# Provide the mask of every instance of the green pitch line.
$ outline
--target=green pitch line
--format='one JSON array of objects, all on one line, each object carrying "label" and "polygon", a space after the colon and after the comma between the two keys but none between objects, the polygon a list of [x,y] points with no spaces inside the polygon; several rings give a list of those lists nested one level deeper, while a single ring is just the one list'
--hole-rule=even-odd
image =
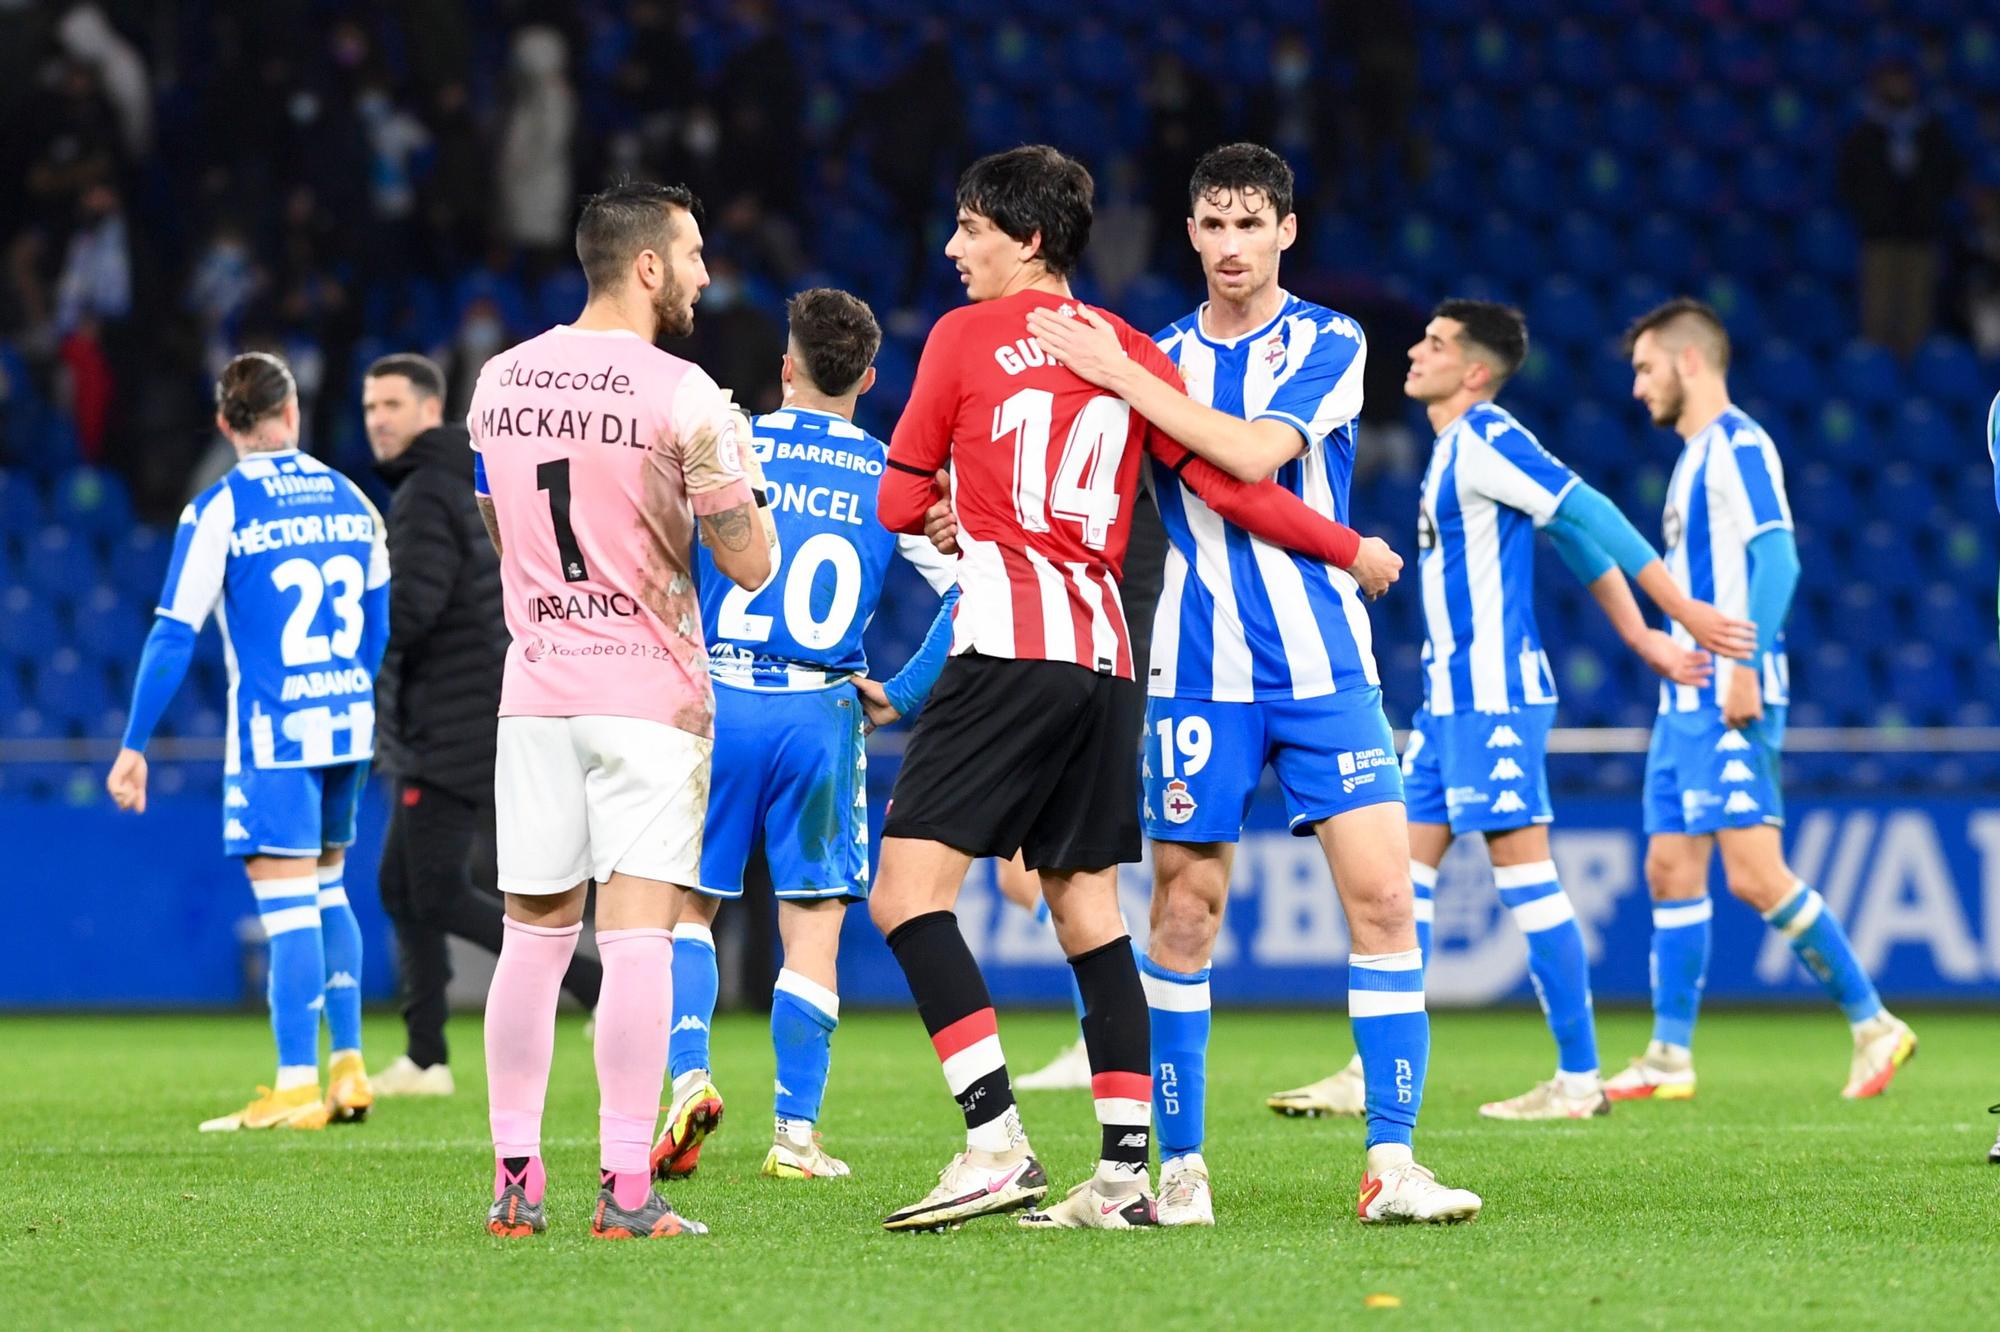
[{"label": "green pitch line", "polygon": [[[1988,1013],[1915,1014],[1922,1052],[1880,1102],[1844,1104],[1846,1029],[1832,1014],[1711,1013],[1697,1034],[1701,1095],[1691,1104],[1620,1106],[1609,1119],[1579,1124],[1482,1124],[1477,1103],[1523,1090],[1553,1064],[1538,1017],[1524,1012],[1440,1016],[1418,1155],[1488,1201],[1481,1220],[1458,1229],[1364,1229],[1352,1220],[1361,1141],[1354,1121],[1284,1121],[1262,1107],[1264,1094],[1332,1072],[1348,1055],[1344,1018],[1218,1014],[1209,1117],[1218,1229],[1134,1234],[1025,1233],[996,1218],[941,1237],[882,1234],[878,1217],[926,1192],[960,1140],[960,1123],[914,1016],[856,1013],[838,1030],[824,1135],[857,1172],[852,1180],[781,1184],[755,1175],[768,1140],[772,1061],[762,1020],[724,1017],[714,1036],[729,1119],[673,1201],[715,1231],[707,1240],[612,1244],[587,1239],[597,1109],[589,1051],[574,1019],[561,1031],[547,1133],[551,1233],[538,1242],[500,1242],[482,1232],[491,1174],[476,1019],[453,1024],[460,1095],[445,1101],[382,1101],[368,1124],[315,1134],[197,1135],[197,1122],[235,1107],[270,1070],[268,1029],[252,1018],[0,1018],[0,1299],[10,1329],[375,1327],[680,1328],[1278,1327],[1993,1327],[1999,1319],[2000,1169],[1984,1164],[1993,1131],[1983,1108],[2000,1096],[2000,1018]],[[1089,1170],[1098,1135],[1083,1093],[1023,1094],[1026,1124],[1059,1189]],[[1066,1017],[1002,1014],[1002,1037],[1018,1071],[1038,1065],[1074,1033]],[[1636,1055],[1647,1033],[1643,1017],[1610,1013],[1600,1025],[1608,1056]],[[397,1024],[369,1022],[375,1064],[396,1053]]]}]

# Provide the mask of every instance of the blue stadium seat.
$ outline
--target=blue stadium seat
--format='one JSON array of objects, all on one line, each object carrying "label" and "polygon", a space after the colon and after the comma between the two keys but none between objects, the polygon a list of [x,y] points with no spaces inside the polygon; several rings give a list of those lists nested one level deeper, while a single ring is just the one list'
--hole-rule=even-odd
[{"label": "blue stadium seat", "polygon": [[1778,74],[1781,78],[1810,88],[1846,92],[1858,83],[1860,75],[1850,36],[1845,33],[1835,33],[1811,21],[1792,27],[1778,48],[1783,67]]},{"label": "blue stadium seat", "polygon": [[1562,206],[1564,192],[1561,177],[1553,163],[1528,149],[1515,148],[1505,154],[1498,169],[1495,192],[1500,202],[1510,211],[1524,218],[1541,219],[1553,217]]},{"label": "blue stadium seat", "polygon": [[1711,28],[1701,62],[1705,70],[1714,70],[1728,84],[1741,90],[1766,87],[1776,76],[1776,63],[1770,52],[1770,41],[1767,35],[1741,22],[1724,21]]},{"label": "blue stadium seat", "polygon": [[1930,644],[1920,641],[1908,644],[1897,650],[1890,675],[1893,691],[1891,696],[1906,720],[1915,725],[1932,726],[1948,724],[1959,696],[1960,683],[1954,674],[1949,659],[1937,652]]},{"label": "blue stadium seat", "polygon": [[1688,215],[1699,218],[1720,217],[1729,211],[1731,200],[1713,158],[1692,148],[1676,147],[1668,153],[1660,169],[1660,192],[1662,200],[1670,200]]},{"label": "blue stadium seat", "polygon": [[0,590],[0,654],[0,661],[33,659],[51,651],[63,641],[63,630],[50,599],[30,586],[15,584]]},{"label": "blue stadium seat", "polygon": [[1760,138],[1765,142],[1800,153],[1824,151],[1827,132],[1818,108],[1791,85],[1780,85],[1771,89],[1764,99],[1758,120]]},{"label": "blue stadium seat", "polygon": [[1736,173],[1740,198],[1748,206],[1770,219],[1783,219],[1803,205],[1811,195],[1810,183],[1798,160],[1794,156],[1760,145],[1738,164]]},{"label": "blue stadium seat", "polygon": [[1904,392],[1901,368],[1894,356],[1885,349],[1863,342],[1855,342],[1844,349],[1833,368],[1832,379],[1839,387],[1842,394],[1857,403],[1872,409],[1890,409],[1900,401]]},{"label": "blue stadium seat", "polygon": [[44,506],[42,494],[32,478],[21,472],[0,469],[0,534],[22,534],[40,527],[44,519]]},{"label": "blue stadium seat", "polygon": [[1511,287],[1523,286],[1531,276],[1546,270],[1547,260],[1542,252],[1543,238],[1539,227],[1532,230],[1522,227],[1506,214],[1497,212],[1486,215],[1472,237],[1470,260],[1484,273]]},{"label": "blue stadium seat", "polygon": [[12,708],[0,713],[0,737],[10,740],[21,741],[45,740],[58,737],[60,732],[54,721],[33,705]]},{"label": "blue stadium seat", "polygon": [[1742,383],[1787,408],[1799,408],[1809,406],[1819,399],[1825,387],[1820,366],[1792,343],[1781,338],[1774,338],[1766,341],[1747,358],[1741,377]]},{"label": "blue stadium seat", "polygon": [[1781,237],[1776,234],[1767,219],[1735,214],[1724,220],[1710,241],[1711,256],[1720,256],[1723,265],[1762,291],[1772,281],[1792,268],[1793,260]]},{"label": "blue stadium seat", "polygon": [[1953,44],[1952,80],[1960,87],[1990,92],[2000,91],[2000,34],[1989,24],[1958,22],[1956,39]]},{"label": "blue stadium seat", "polygon": [[1733,344],[1754,346],[1765,338],[1767,330],[1761,308],[1752,292],[1728,274],[1718,273],[1708,279],[1703,286],[1701,294],[1723,319]]},{"label": "blue stadium seat", "polygon": [[96,554],[70,527],[60,524],[47,524],[34,535],[25,554],[22,572],[27,583],[38,590],[63,599],[79,595],[101,580],[102,574]]},{"label": "blue stadium seat", "polygon": [[1794,228],[1792,251],[1812,272],[1824,278],[1851,281],[1858,262],[1858,243],[1852,226],[1842,214],[1830,209],[1820,208],[1807,213]]},{"label": "blue stadium seat", "polygon": [[1838,298],[1824,282],[1801,276],[1788,280],[1780,289],[1772,304],[1773,331],[1815,351],[1828,353],[1850,340],[1854,327],[1854,312],[1851,298]]},{"label": "blue stadium seat", "polygon": [[1748,119],[1734,98],[1717,87],[1704,83],[1695,86],[1676,102],[1676,135],[1704,154],[1719,153],[1734,153],[1747,146],[1750,136]]},{"label": "blue stadium seat", "polygon": [[1594,347],[1605,339],[1608,330],[1603,310],[1589,289],[1566,275],[1557,274],[1544,281],[1527,303],[1532,339],[1540,339],[1564,349]]},{"label": "blue stadium seat", "polygon": [[[1963,432],[1928,398],[1916,396],[1903,400],[1893,413],[1892,446],[1895,456],[1917,460],[1949,460],[1961,447]],[[1988,499],[1991,487],[1986,487]]]},{"label": "blue stadium seat", "polygon": [[1691,229],[1675,213],[1657,212],[1646,217],[1639,225],[1633,247],[1633,256],[1647,274],[1668,285],[1679,288],[1690,284],[1706,263]]},{"label": "blue stadium seat", "polygon": [[72,609],[73,632],[70,640],[88,656],[96,660],[115,661],[136,657],[150,628],[150,617],[124,597],[115,585],[106,583],[91,589]]},{"label": "blue stadium seat", "polygon": [[1661,107],[1650,93],[1634,85],[1627,84],[1616,88],[1601,106],[1599,128],[1612,148],[1637,159],[1650,159],[1659,149]]},{"label": "blue stadium seat", "polygon": [[1579,211],[1566,214],[1562,220],[1557,241],[1558,251],[1568,269],[1584,278],[1599,282],[1619,272],[1626,263],[1623,247],[1616,233],[1593,215]]},{"label": "blue stadium seat", "polygon": [[1956,338],[1940,335],[1926,340],[1913,357],[1910,369],[1911,383],[1916,390],[1951,405],[1984,407],[1994,389],[1970,346]]},{"label": "blue stadium seat", "polygon": [[1551,208],[1569,201],[1565,196],[1585,200],[1592,211],[1615,220],[1629,218],[1646,210],[1652,202],[1653,179],[1651,171],[1634,169],[1615,153],[1600,148],[1585,154],[1578,162],[1574,181],[1564,193],[1552,193],[1548,201]]},{"label": "blue stadium seat", "polygon": [[1676,33],[1655,18],[1649,17],[1631,26],[1625,34],[1620,62],[1629,75],[1641,83],[1658,88],[1683,87],[1694,82],[1698,75],[1693,53],[1686,42]]},{"label": "blue stadium seat", "polygon": [[573,266],[563,266],[542,279],[535,289],[535,306],[541,324],[548,326],[567,323],[576,317],[587,299],[588,286],[580,268]]},{"label": "blue stadium seat", "polygon": [[59,649],[38,663],[34,673],[33,703],[57,727],[73,734],[84,734],[101,721],[103,714],[116,705],[110,694],[103,671],[72,648]]},{"label": "blue stadium seat", "polygon": [[1394,246],[1395,256],[1405,274],[1415,280],[1443,281],[1459,267],[1455,242],[1450,233],[1425,214],[1413,213],[1403,219],[1397,230]]},{"label": "blue stadium seat", "polygon": [[51,510],[54,518],[87,532],[106,535],[121,533],[134,521],[131,500],[123,479],[113,473],[89,465],[74,468],[58,478],[53,488]]}]

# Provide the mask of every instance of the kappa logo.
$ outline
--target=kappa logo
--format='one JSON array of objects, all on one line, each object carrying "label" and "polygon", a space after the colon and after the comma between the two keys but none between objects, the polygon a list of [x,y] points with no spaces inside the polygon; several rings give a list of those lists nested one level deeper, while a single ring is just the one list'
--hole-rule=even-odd
[{"label": "kappa logo", "polygon": [[228,787],[225,797],[225,807],[229,809],[239,809],[248,808],[249,800],[240,787],[232,784]]},{"label": "kappa logo", "polygon": [[1167,821],[1177,824],[1183,824],[1189,821],[1196,812],[1198,807],[1185,782],[1175,778],[1167,784],[1163,801],[1163,807]]},{"label": "kappa logo", "polygon": [[1502,814],[1523,813],[1527,808],[1525,801],[1517,791],[1506,790],[1493,800],[1491,807],[1493,812]]},{"label": "kappa logo", "polygon": [[1495,764],[1489,773],[1489,780],[1500,781],[1511,781],[1522,780],[1525,775],[1521,766],[1514,758],[1502,756]]},{"label": "kappa logo", "polygon": [[1522,746],[1521,739],[1511,726],[1503,724],[1495,727],[1489,735],[1484,746],[1489,749],[1517,748]]},{"label": "kappa logo", "polygon": [[1747,783],[1754,780],[1754,774],[1748,765],[1740,759],[1730,759],[1725,763],[1721,775],[1721,780],[1726,783]]},{"label": "kappa logo", "polygon": [[1724,804],[1724,812],[1729,814],[1758,812],[1760,805],[1747,791],[1739,791],[1731,792]]},{"label": "kappa logo", "polygon": [[250,839],[247,829],[239,820],[232,818],[227,821],[225,829],[226,838],[233,841],[246,841]]},{"label": "kappa logo", "polygon": [[672,1033],[677,1033],[683,1031],[705,1031],[709,1029],[706,1023],[692,1013],[681,1018],[672,1029]]},{"label": "kappa logo", "polygon": [[1733,729],[1725,732],[1724,736],[1715,744],[1714,749],[1717,752],[1745,751],[1751,748],[1750,740],[1741,732]]},{"label": "kappa logo", "polygon": [[788,1096],[793,1094],[780,1080],[774,1079],[774,1090],[777,1095]]}]

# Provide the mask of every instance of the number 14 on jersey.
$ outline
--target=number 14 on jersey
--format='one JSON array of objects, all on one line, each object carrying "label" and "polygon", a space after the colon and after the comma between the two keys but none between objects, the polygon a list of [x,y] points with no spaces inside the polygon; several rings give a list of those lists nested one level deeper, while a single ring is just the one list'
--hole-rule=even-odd
[{"label": "number 14 on jersey", "polygon": [[1119,511],[1116,481],[1129,434],[1130,408],[1121,399],[1093,396],[1074,419],[1056,467],[1053,489],[1049,485],[1048,464],[1053,423],[1054,395],[1046,389],[1022,388],[996,408],[992,438],[997,441],[1014,436],[1014,515],[1024,533],[1050,532],[1052,519],[1078,524],[1083,545],[1094,550],[1104,548]]}]

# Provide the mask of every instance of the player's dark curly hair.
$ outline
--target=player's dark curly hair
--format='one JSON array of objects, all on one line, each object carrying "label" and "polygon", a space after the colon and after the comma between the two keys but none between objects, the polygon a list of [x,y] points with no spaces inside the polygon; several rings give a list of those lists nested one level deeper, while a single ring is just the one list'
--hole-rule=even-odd
[{"label": "player's dark curly hair", "polygon": [[986,156],[973,163],[959,179],[956,206],[989,219],[1012,239],[1025,243],[1038,233],[1042,237],[1038,256],[1051,274],[1065,277],[1074,272],[1086,247],[1093,218],[1094,181],[1080,162],[1047,145],[1029,145]]},{"label": "player's dark curly hair", "polygon": [[226,365],[216,383],[215,399],[218,412],[229,429],[237,434],[248,434],[261,422],[279,412],[296,391],[296,382],[286,363],[276,355],[260,351],[239,354]]},{"label": "player's dark curly hair", "polygon": [[883,334],[867,302],[845,291],[829,288],[812,288],[797,293],[786,302],[790,338],[806,374],[821,392],[837,398],[851,390],[867,371],[879,349]]},{"label": "player's dark curly hair", "polygon": [[663,254],[674,233],[675,208],[702,220],[700,199],[686,186],[627,180],[614,184],[585,200],[575,230],[575,249],[592,293],[617,287],[636,255],[649,248]]},{"label": "player's dark curly hair", "polygon": [[1455,320],[1461,325],[1461,340],[1487,354],[1499,382],[1503,382],[1517,372],[1529,354],[1529,339],[1526,319],[1519,309],[1502,303],[1454,297],[1441,302],[1433,309],[1431,317]]},{"label": "player's dark curly hair", "polygon": [[1696,341],[1703,343],[1717,371],[1727,372],[1732,350],[1726,327],[1714,308],[1694,298],[1683,296],[1668,300],[1633,321],[1623,335],[1622,348],[1625,355],[1630,356],[1640,336],[1650,331],[1683,329]]},{"label": "player's dark curly hair", "polygon": [[1248,190],[1256,190],[1275,210],[1276,220],[1281,221],[1294,211],[1295,174],[1282,157],[1267,147],[1253,143],[1239,142],[1211,149],[1198,160],[1189,182],[1189,215],[1193,214],[1196,203],[1204,199],[1215,204]]}]

